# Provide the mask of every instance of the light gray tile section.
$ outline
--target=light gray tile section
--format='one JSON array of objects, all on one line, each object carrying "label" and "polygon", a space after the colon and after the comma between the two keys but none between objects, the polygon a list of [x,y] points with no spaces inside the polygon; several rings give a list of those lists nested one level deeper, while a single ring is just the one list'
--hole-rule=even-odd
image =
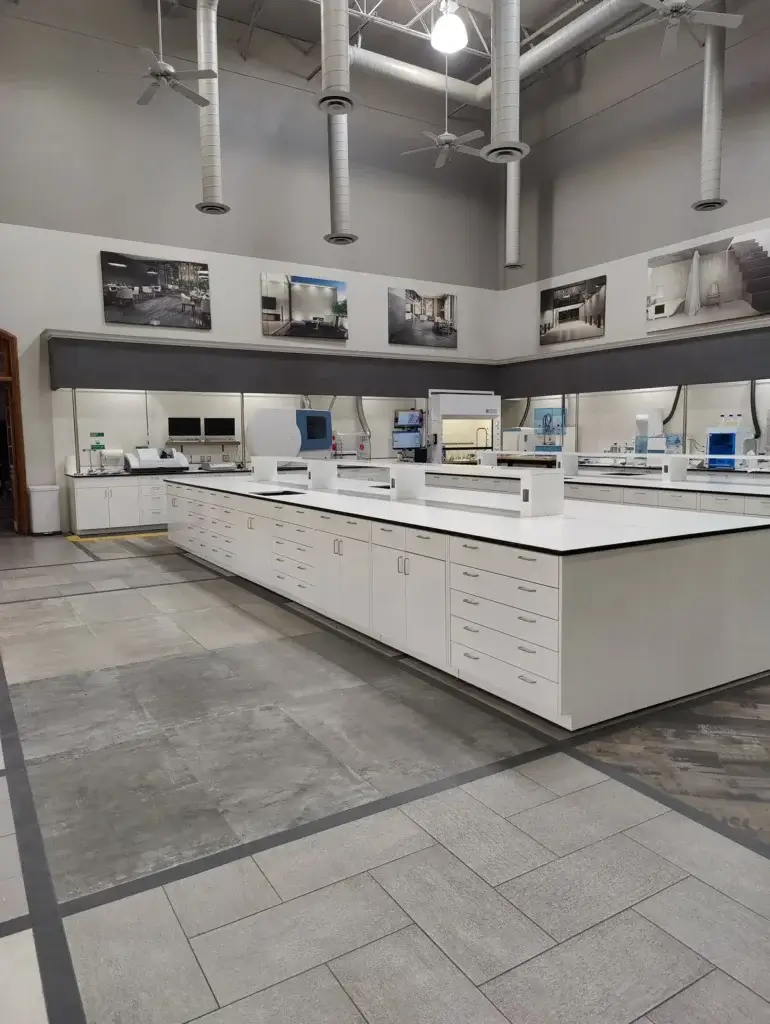
[{"label": "light gray tile section", "polygon": [[338,883],[192,940],[193,947],[220,1004],[225,1004],[284,980],[403,927],[410,922],[406,916],[376,882],[364,875]]},{"label": "light gray tile section", "polygon": [[53,598],[49,600],[26,600],[0,606],[0,637],[8,637],[32,632],[80,625],[80,621],[68,601],[61,598]]},{"label": "light gray tile section", "polygon": [[170,613],[218,607],[227,606],[227,600],[208,587],[200,583],[190,582],[151,587],[138,591],[160,611],[164,613]]},{"label": "light gray tile section", "polygon": [[12,685],[38,679],[49,678],[64,674],[94,670],[113,664],[113,653],[107,643],[93,634],[86,625],[45,630],[45,642],[41,641],[42,633],[33,633],[7,638],[0,642],[0,650],[8,683]]},{"label": "light gray tile section", "polygon": [[251,858],[243,859],[169,884],[164,888],[186,934],[192,936],[226,925],[280,903],[280,898]]},{"label": "light gray tile section", "polygon": [[461,786],[463,790],[482,802],[499,814],[506,817],[554,799],[554,793],[533,781],[513,768]]},{"label": "light gray tile section", "polygon": [[216,1003],[163,890],[157,889],[66,918],[65,928],[88,1021],[97,1024],[113,1021],[123,1024],[179,1024],[216,1008]]},{"label": "light gray tile section", "polygon": [[3,590],[8,592],[19,591],[41,587],[55,586],[57,583],[57,577],[48,574],[32,577],[18,577],[14,579],[4,579],[0,585]]},{"label": "light gray tile section", "polygon": [[130,584],[121,578],[114,577],[100,580],[94,580],[91,585],[94,591],[99,592],[106,592],[128,590]]},{"label": "light gray tile section", "polygon": [[0,879],[4,879],[8,878],[21,876],[21,867],[15,835],[10,835],[0,838]]},{"label": "light gray tile section", "polygon": [[203,1019],[200,1024],[366,1024],[339,983],[326,966],[321,966],[233,1004]]},{"label": "light gray tile section", "polygon": [[552,939],[455,857],[442,847],[433,847],[376,869],[372,874],[396,901],[445,953],[475,984],[480,984],[525,961],[553,945]]},{"label": "light gray tile section", "polygon": [[665,806],[613,779],[520,813],[511,819],[514,824],[558,855],[565,855],[665,812]]},{"label": "light gray tile section", "polygon": [[4,1022],[11,1024],[48,1024],[34,941],[31,930],[0,938],[0,1016]]},{"label": "light gray tile section", "polygon": [[557,753],[520,767],[521,773],[558,795],[567,795],[600,782],[607,778],[603,773],[563,753]]},{"label": "light gray tile section", "polygon": [[[25,889],[22,877],[19,875],[10,878],[0,879],[0,922],[7,921],[26,915],[28,911]],[[0,1010],[2,1007],[2,999],[0,995]]]},{"label": "light gray tile section", "polygon": [[173,620],[202,646],[211,650],[225,647],[255,643],[280,638],[282,634],[256,619],[246,611],[239,608],[222,606],[191,611],[177,612],[172,615]]},{"label": "light gray tile section", "polygon": [[419,800],[403,807],[404,811],[436,839],[493,886],[555,859],[553,854],[507,821],[460,789],[455,789]]},{"label": "light gray tile section", "polygon": [[366,817],[291,843],[256,854],[254,858],[283,899],[290,899],[433,845],[433,839],[399,809],[395,808]]},{"label": "light gray tile section", "polygon": [[297,615],[286,609],[277,606],[269,602],[257,599],[257,601],[242,602],[239,606],[248,613],[285,636],[298,636],[313,633],[320,632],[319,627],[301,616]]},{"label": "light gray tile section", "polygon": [[697,955],[632,911],[625,911],[488,983],[482,989],[514,1024],[627,1024],[710,971],[711,967]]},{"label": "light gray tile section", "polygon": [[500,892],[557,940],[562,941],[637,903],[684,877],[687,873],[621,835],[612,837],[512,880],[500,887]]},{"label": "light gray tile section", "polygon": [[729,896],[770,919],[770,860],[676,812],[670,812],[629,830],[627,834],[638,842]]},{"label": "light gray tile section", "polygon": [[60,597],[60,588],[57,586],[45,586],[26,589],[19,591],[4,591],[0,590],[0,607],[8,604],[24,606],[34,600],[57,599]]},{"label": "light gray tile section", "polygon": [[7,781],[5,778],[0,778],[0,837],[10,835],[15,829],[11,807]]},{"label": "light gray tile section", "polygon": [[89,582],[75,582],[69,583],[59,584],[57,589],[62,597],[74,596],[93,593],[98,588]]},{"label": "light gray tile section", "polygon": [[201,653],[201,648],[188,634],[173,622],[171,618],[160,614],[153,607],[152,617],[104,623],[90,627],[98,641],[108,646],[110,653],[110,665],[120,665],[177,656]]},{"label": "light gray tile section", "polygon": [[689,878],[638,905],[637,911],[705,957],[718,967],[766,999],[770,998],[770,921],[708,886],[697,878]]},{"label": "light gray tile section", "polygon": [[486,1024],[506,1024],[506,1020],[456,966],[416,927],[411,927],[342,957],[330,964],[331,969],[371,1024]]},{"label": "light gray tile section", "polygon": [[719,970],[716,970],[648,1014],[650,1024],[770,1024],[770,1004]]},{"label": "light gray tile section", "polygon": [[70,603],[82,621],[88,624],[109,623],[122,620],[143,618],[157,615],[157,609],[138,591],[119,591],[112,593],[90,594],[69,598]]}]

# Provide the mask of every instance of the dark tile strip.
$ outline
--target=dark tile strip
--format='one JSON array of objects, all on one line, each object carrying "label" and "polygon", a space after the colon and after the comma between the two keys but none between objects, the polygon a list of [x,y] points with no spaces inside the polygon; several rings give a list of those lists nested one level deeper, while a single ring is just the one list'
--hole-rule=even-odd
[{"label": "dark tile strip", "polygon": [[29,914],[24,916],[0,922],[0,938],[6,937],[28,929],[31,927]]},{"label": "dark tile strip", "polygon": [[92,560],[97,561],[102,561],[98,556],[89,550],[82,541],[71,540],[70,543],[89,556]]},{"label": "dark tile strip", "polygon": [[510,756],[492,763],[368,802],[286,830],[230,847],[198,859],[184,863],[96,892],[73,898],[60,904],[60,913],[66,917],[177,881],[269,849],[275,848],[414,801],[539,759],[554,751],[552,747],[548,749],[541,748]]},{"label": "dark tile strip", "polygon": [[24,760],[22,746],[5,672],[0,660],[0,733],[10,800],[28,905],[28,920],[33,932],[49,1024],[87,1024],[83,1006],[47,859],[30,783]]}]

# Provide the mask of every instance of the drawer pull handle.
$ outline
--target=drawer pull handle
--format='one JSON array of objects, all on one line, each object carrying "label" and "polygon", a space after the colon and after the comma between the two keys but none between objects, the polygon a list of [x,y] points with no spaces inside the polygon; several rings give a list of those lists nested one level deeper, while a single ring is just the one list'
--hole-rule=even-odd
[{"label": "drawer pull handle", "polygon": [[478,545],[473,545],[464,543],[462,546],[466,549],[471,550],[479,550]]},{"label": "drawer pull handle", "polygon": [[479,629],[477,629],[466,625],[462,627],[464,630],[475,634],[479,633]]},{"label": "drawer pull handle", "polygon": [[532,655],[537,654],[536,649],[532,649],[519,645],[518,648],[521,651],[525,653],[532,654]]},{"label": "drawer pull handle", "polygon": [[521,680],[530,685],[537,685],[537,681],[520,674],[518,677]]},{"label": "drawer pull handle", "polygon": [[296,532],[302,533],[306,532],[304,528],[301,528],[297,527],[296,530]]},{"label": "drawer pull handle", "polygon": [[298,583],[298,588],[303,589],[307,589],[307,585],[306,584]]},{"label": "drawer pull handle", "polygon": [[519,585],[517,590],[529,593],[536,593],[538,589],[534,588],[531,588]]},{"label": "drawer pull handle", "polygon": [[285,576],[280,574],[276,574],[277,578],[281,580],[283,580],[286,578]]},{"label": "drawer pull handle", "polygon": [[280,541],[276,541],[276,546],[283,546],[284,544],[284,542]]},{"label": "drawer pull handle", "polygon": [[415,536],[419,539],[424,540],[429,540],[431,539],[429,535],[426,535],[418,534]]},{"label": "drawer pull handle", "polygon": [[478,606],[479,605],[479,601],[468,599],[470,598],[463,598],[463,603],[474,606]]},{"label": "drawer pull handle", "polygon": [[332,516],[328,515],[323,515],[323,513],[320,517],[321,519],[326,520],[330,520]]},{"label": "drawer pull handle", "polygon": [[404,556],[398,556],[397,561],[397,571],[399,574],[403,574],[403,566]]},{"label": "drawer pull handle", "polygon": [[536,562],[538,558],[534,557],[530,557],[519,555],[516,557],[520,560],[527,562]]},{"label": "drawer pull handle", "polygon": [[470,653],[464,652],[463,655],[464,657],[469,659],[470,660],[478,661],[479,660],[479,656],[468,654]]},{"label": "drawer pull handle", "polygon": [[346,524],[349,525],[358,525],[358,521],[354,520],[346,520]]},{"label": "drawer pull handle", "polygon": [[384,533],[391,533],[394,531],[390,528],[380,527],[380,531]]},{"label": "drawer pull handle", "polygon": [[285,523],[281,523],[277,522],[276,524],[275,522],[275,526],[279,528],[284,528]]},{"label": "drawer pull handle", "polygon": [[296,514],[305,514],[305,511],[303,510],[296,510]]},{"label": "drawer pull handle", "polygon": [[463,575],[470,578],[478,578],[480,574],[476,573],[472,573],[465,571],[463,571]]},{"label": "drawer pull handle", "polygon": [[518,618],[519,620],[529,624],[536,624],[537,620],[519,615]]},{"label": "drawer pull handle", "polygon": [[276,557],[276,560],[282,563],[284,562],[284,559],[279,557]]}]

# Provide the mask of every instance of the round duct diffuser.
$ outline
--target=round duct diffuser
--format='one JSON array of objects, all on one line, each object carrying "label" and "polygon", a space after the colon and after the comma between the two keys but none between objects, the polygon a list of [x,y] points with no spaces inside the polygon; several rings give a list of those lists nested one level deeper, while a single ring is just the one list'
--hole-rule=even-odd
[{"label": "round duct diffuser", "polygon": [[332,232],[324,236],[324,240],[330,244],[337,245],[347,245],[355,243],[358,239],[357,235],[350,232]]},{"label": "round duct diffuser", "polygon": [[692,204],[692,208],[696,211],[701,212],[705,212],[714,211],[723,208],[727,202],[724,198],[718,197],[719,198],[701,199]]},{"label": "round duct diffuser", "polygon": [[530,151],[530,147],[524,142],[519,141],[517,142],[510,142],[497,143],[493,142],[486,146],[481,150],[481,154],[487,161],[495,163],[506,163],[518,161],[527,156]]},{"label": "round duct diffuser", "polygon": [[222,215],[227,213],[231,210],[227,204],[208,201],[203,201],[195,205],[196,209],[205,214],[214,215]]},{"label": "round duct diffuser", "polygon": [[328,115],[339,114],[346,114],[352,110],[354,105],[353,100],[349,93],[333,89],[324,92],[318,100],[318,106],[322,111]]}]

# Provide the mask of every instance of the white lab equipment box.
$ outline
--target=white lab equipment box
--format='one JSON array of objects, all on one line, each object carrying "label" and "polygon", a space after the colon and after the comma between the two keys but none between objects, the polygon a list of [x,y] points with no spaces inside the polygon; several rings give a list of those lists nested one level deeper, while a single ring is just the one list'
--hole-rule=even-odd
[{"label": "white lab equipment box", "polygon": [[29,490],[31,525],[32,534],[53,534],[61,532],[61,524],[59,498],[60,488],[56,485],[30,485]]}]

